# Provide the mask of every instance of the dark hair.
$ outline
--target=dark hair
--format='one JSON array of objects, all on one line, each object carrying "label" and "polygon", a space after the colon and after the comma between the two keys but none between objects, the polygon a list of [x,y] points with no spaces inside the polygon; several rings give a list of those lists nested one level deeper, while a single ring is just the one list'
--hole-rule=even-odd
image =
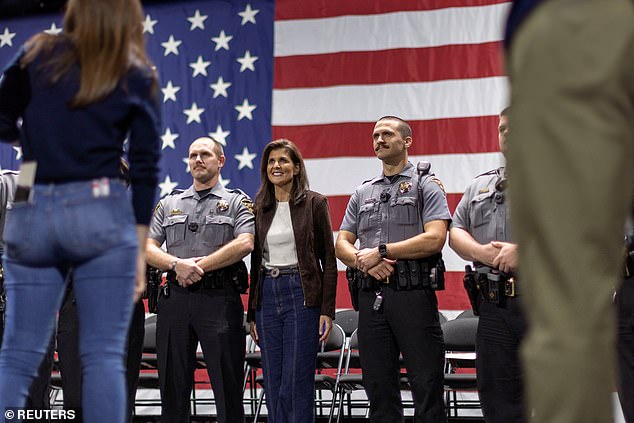
[{"label": "dark hair", "polygon": [[393,116],[387,115],[389,116],[384,116],[377,120],[377,122],[384,120],[394,120],[398,122],[398,130],[402,138],[412,137],[412,132],[411,127],[408,122],[399,117]]},{"label": "dark hair", "polygon": [[288,154],[293,164],[299,167],[299,173],[293,177],[293,183],[290,195],[290,202],[294,203],[298,201],[309,187],[308,178],[303,158],[297,146],[291,141],[287,139],[278,139],[268,143],[263,150],[260,169],[261,184],[255,198],[255,207],[256,211],[267,209],[275,204],[275,189],[268,177],[268,162],[270,154],[273,150],[284,149]]},{"label": "dark hair", "polygon": [[501,116],[505,116],[508,117],[508,115],[510,111],[511,107],[509,106],[505,107],[499,114],[500,118]]},{"label": "dark hair", "polygon": [[[100,101],[113,92],[121,80],[132,66],[140,67],[144,65],[152,70],[152,93],[156,94],[157,80],[154,69],[146,53],[145,40],[142,30],[143,11],[139,0],[68,0],[63,24],[64,32],[59,35],[51,35],[44,33],[36,34],[26,44],[26,52],[20,63],[23,67],[29,64],[41,53],[45,55],[43,63],[50,71],[50,83],[57,83],[75,64],[79,65],[80,73],[79,90],[71,101],[70,107],[82,107]],[[72,47],[53,54],[53,50],[56,45],[70,41]]]}]

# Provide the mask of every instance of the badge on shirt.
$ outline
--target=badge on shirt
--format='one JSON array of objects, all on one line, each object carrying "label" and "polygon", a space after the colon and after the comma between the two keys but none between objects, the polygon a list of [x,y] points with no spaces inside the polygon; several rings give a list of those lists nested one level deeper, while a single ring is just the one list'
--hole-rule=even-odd
[{"label": "badge on shirt", "polygon": [[405,181],[400,183],[399,188],[400,193],[406,193],[410,191],[412,186],[412,183],[409,181]]},{"label": "badge on shirt", "polygon": [[443,192],[443,193],[447,194],[446,193],[444,186],[440,180],[438,178],[434,177],[430,179],[440,187]]},{"label": "badge on shirt", "polygon": [[253,204],[251,200],[247,198],[245,198],[241,200],[241,204],[246,207],[251,214],[254,214],[254,208]]},{"label": "badge on shirt", "polygon": [[229,207],[229,203],[225,200],[219,200],[216,207],[218,212],[223,212],[227,211]]},{"label": "badge on shirt", "polygon": [[170,213],[170,215],[177,215],[184,214],[182,210],[178,209],[173,209]]},{"label": "badge on shirt", "polygon": [[478,191],[478,194],[482,194],[487,193],[489,192],[489,188],[487,187],[488,188],[483,188]]}]

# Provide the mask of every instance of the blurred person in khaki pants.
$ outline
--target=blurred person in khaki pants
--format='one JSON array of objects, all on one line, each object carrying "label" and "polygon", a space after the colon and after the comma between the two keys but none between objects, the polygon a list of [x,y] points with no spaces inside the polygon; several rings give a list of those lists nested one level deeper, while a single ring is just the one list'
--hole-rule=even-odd
[{"label": "blurred person in khaki pants", "polygon": [[511,120],[514,126],[509,136],[508,160],[511,211],[519,248],[529,330],[523,351],[526,369],[529,406],[535,421],[542,423],[611,422],[614,386],[616,318],[612,302],[612,293],[621,276],[624,222],[634,186],[632,166],[634,158],[634,5],[631,0],[598,1],[542,0],[514,1],[507,28],[508,70],[511,81]]}]

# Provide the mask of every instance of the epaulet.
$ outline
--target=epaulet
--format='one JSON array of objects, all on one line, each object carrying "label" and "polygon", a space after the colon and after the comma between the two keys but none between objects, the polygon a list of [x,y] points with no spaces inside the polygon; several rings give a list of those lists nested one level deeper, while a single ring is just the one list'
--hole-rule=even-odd
[{"label": "epaulet", "polygon": [[243,196],[249,197],[247,193],[246,193],[242,190],[238,188],[225,188],[227,192],[240,194]]},{"label": "epaulet", "polygon": [[430,173],[431,167],[431,163],[426,161],[419,161],[416,166],[419,176],[424,176]]},{"label": "epaulet", "polygon": [[383,176],[381,175],[370,179],[363,181],[361,185],[365,185],[367,183],[373,182],[379,180],[379,179],[383,179]]},{"label": "epaulet", "polygon": [[161,204],[163,200],[174,195],[176,195],[180,194],[184,192],[184,190],[180,189],[173,189],[170,193],[160,198],[154,209],[155,213],[161,206],[162,208]]},{"label": "epaulet", "polygon": [[497,169],[493,169],[493,170],[488,171],[476,176],[476,178],[483,176],[492,175],[497,174]]}]

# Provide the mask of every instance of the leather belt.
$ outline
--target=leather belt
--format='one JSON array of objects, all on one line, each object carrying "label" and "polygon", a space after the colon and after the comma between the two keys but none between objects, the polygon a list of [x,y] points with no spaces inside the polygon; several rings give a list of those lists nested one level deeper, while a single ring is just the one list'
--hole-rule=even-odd
[{"label": "leather belt", "polygon": [[272,278],[276,278],[282,275],[287,275],[300,272],[298,266],[279,266],[277,267],[263,267],[262,270],[264,273],[264,275]]}]

